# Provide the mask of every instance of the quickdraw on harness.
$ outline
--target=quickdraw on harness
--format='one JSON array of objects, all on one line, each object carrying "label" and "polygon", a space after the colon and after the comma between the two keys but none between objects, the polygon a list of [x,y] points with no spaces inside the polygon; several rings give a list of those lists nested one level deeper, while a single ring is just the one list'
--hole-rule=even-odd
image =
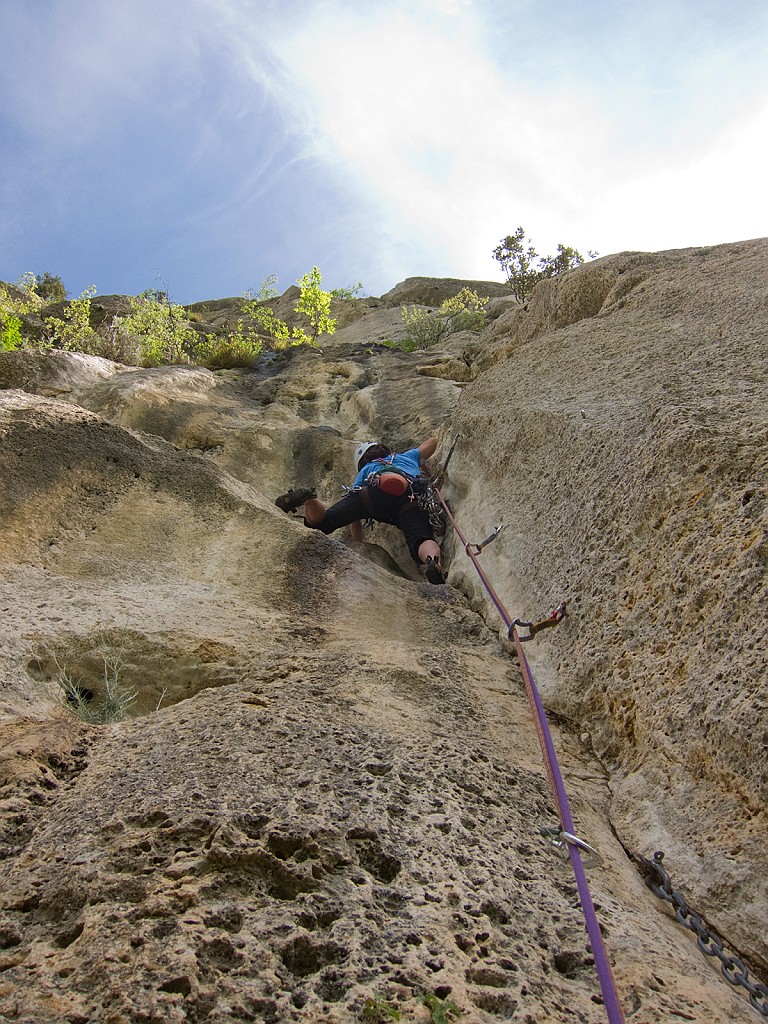
[{"label": "quickdraw on harness", "polygon": [[[541,629],[557,624],[565,616],[565,602],[561,603],[548,617],[536,623],[526,623],[511,618],[478,561],[479,555],[486,546],[498,537],[504,527],[500,524],[481,544],[470,544],[466,540],[442,495],[440,487],[435,489],[446,516],[472,562],[490,598],[500,615],[514,644],[532,711],[552,792],[560,815],[560,827],[542,830],[552,844],[562,850],[567,849],[576,880],[581,905],[609,1024],[624,1024],[624,1018],[587,879],[581,852],[589,853],[591,860],[599,856],[589,845],[576,836],[568,799],[544,708],[522,646],[522,639],[531,639]],[[529,629],[529,636],[522,638],[519,634],[517,625]],[[449,459],[456,444],[455,440],[448,455]]]}]

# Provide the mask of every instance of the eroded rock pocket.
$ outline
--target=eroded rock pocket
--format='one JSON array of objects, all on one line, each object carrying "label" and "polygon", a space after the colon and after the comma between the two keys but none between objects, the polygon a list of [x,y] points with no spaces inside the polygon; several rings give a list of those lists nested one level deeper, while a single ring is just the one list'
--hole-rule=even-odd
[{"label": "eroded rock pocket", "polygon": [[120,630],[111,630],[89,635],[71,635],[48,641],[42,639],[26,667],[28,675],[37,682],[45,685],[50,695],[80,720],[95,724],[103,724],[148,714],[190,698],[204,689],[229,685],[241,681],[243,674],[235,649],[215,641],[179,634],[150,637],[142,633]]}]

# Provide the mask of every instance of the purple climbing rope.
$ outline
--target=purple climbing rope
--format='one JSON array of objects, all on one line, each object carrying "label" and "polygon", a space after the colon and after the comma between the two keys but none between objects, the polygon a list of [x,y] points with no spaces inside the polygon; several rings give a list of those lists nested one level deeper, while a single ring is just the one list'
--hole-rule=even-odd
[{"label": "purple climbing rope", "polygon": [[[551,788],[559,811],[562,833],[574,834],[574,826],[568,798],[545,711],[526,657],[516,627],[478,561],[479,549],[466,541],[439,489],[436,490],[441,503],[452,526],[474,566],[490,598],[500,615],[514,643],[534,719]],[[591,895],[584,866],[578,846],[568,841],[568,850],[576,881],[585,922],[609,1024],[624,1024],[624,1017]]]}]

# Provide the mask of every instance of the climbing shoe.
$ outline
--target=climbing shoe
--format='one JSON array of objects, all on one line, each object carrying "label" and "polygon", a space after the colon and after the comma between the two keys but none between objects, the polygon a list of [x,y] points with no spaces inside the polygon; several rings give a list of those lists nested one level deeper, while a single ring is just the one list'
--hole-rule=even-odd
[{"label": "climbing shoe", "polygon": [[289,513],[293,512],[308,499],[316,497],[316,492],[314,488],[293,488],[286,493],[280,496],[276,499],[275,504],[284,512]]},{"label": "climbing shoe", "polygon": [[433,557],[429,556],[426,561],[426,577],[429,582],[436,585],[442,584],[445,582],[445,578],[440,566],[440,565]]}]

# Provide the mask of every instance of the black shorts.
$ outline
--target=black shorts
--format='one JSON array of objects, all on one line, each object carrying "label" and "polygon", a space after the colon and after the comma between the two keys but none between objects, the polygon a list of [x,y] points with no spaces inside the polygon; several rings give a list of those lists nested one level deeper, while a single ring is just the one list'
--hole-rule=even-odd
[{"label": "black shorts", "polygon": [[[378,522],[397,526],[402,532],[409,551],[414,561],[419,562],[418,550],[423,541],[436,539],[428,516],[410,496],[393,496],[376,487],[367,487],[349,492],[339,501],[327,509],[326,515],[322,522],[313,526],[305,524],[326,534],[357,521],[371,518]],[[370,503],[366,502],[363,492],[367,492]]]}]

